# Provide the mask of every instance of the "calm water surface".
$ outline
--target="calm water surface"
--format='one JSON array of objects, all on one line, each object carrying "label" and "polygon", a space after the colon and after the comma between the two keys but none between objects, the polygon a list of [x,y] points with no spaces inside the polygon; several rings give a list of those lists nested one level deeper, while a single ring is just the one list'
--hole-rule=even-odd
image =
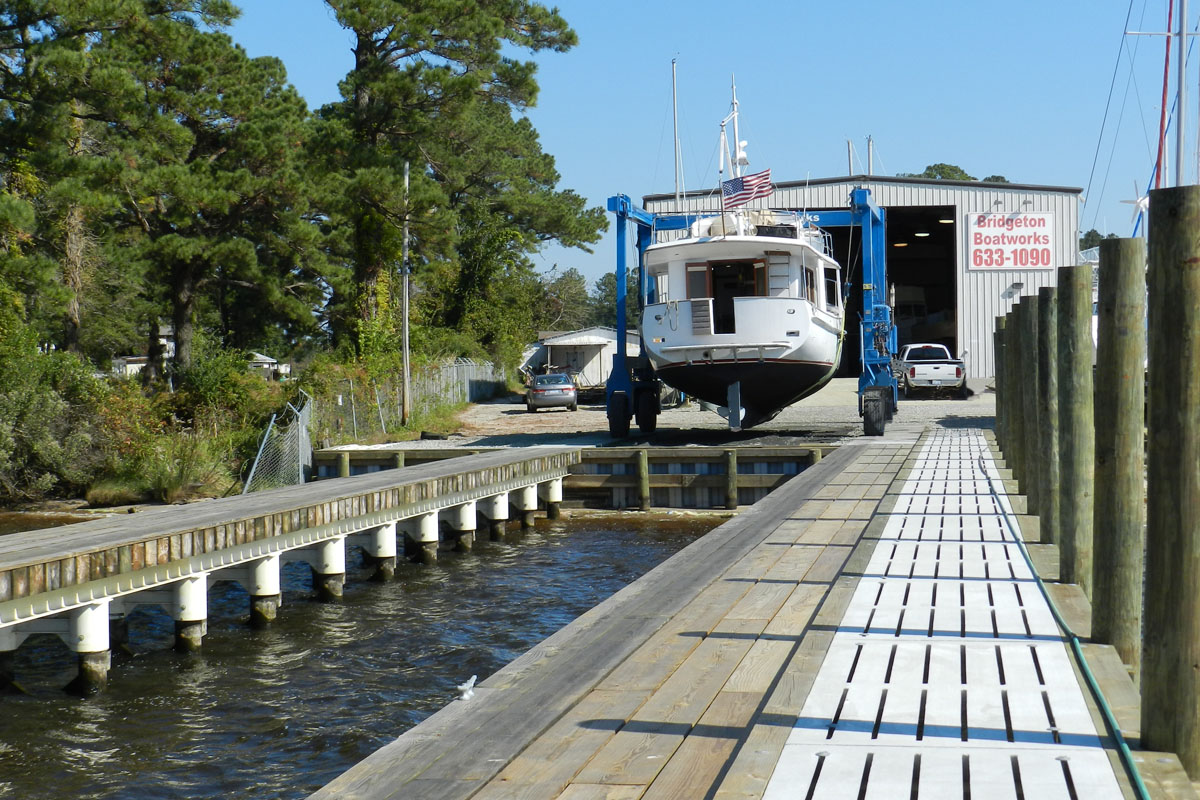
[{"label": "calm water surface", "polygon": [[402,563],[394,583],[368,583],[364,571],[348,576],[344,602],[324,605],[307,599],[312,585],[306,565],[285,566],[285,597],[278,621],[269,631],[251,631],[245,625],[248,597],[236,584],[220,583],[210,591],[209,628],[202,654],[187,656],[169,651],[174,624],[162,610],[143,609],[131,615],[129,652],[115,652],[108,693],[85,701],[67,697],[58,689],[74,676],[74,657],[53,637],[30,638],[18,652],[17,679],[30,695],[0,698],[0,798],[302,798],[455,698],[454,686],[475,673],[482,679],[709,530],[719,520],[686,517],[647,524],[619,518],[538,521],[538,528],[508,543],[483,543],[471,554],[444,553],[435,568]]}]

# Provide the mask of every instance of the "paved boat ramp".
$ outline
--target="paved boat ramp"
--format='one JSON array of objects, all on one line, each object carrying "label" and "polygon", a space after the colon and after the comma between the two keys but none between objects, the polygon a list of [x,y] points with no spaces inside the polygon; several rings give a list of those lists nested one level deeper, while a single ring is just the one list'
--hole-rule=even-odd
[{"label": "paved boat ramp", "polygon": [[[606,800],[797,798],[1069,799],[1134,797],[1116,749],[1025,556],[1046,579],[1056,577],[1055,548],[1037,542],[1036,520],[1026,516],[986,431],[936,428],[912,442],[881,440],[841,448],[483,681],[468,700],[456,700],[312,795],[313,799],[439,798]],[[1111,648],[1083,645],[1125,738],[1137,744],[1137,694]],[[1133,752],[1152,797],[1193,797],[1192,788],[1173,754]],[[1074,629],[1086,632],[1088,603],[1074,587],[1050,584],[1050,593]]]}]

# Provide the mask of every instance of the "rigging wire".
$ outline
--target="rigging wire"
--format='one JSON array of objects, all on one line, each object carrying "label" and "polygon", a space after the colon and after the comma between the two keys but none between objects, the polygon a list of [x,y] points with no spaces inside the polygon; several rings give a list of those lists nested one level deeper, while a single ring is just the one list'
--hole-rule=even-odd
[{"label": "rigging wire", "polygon": [[1115,63],[1105,108],[1092,165],[1085,192],[1085,197],[1089,202],[1091,198],[1091,187],[1093,181],[1109,113],[1112,105],[1113,92],[1121,58],[1121,54],[1125,46],[1125,32],[1128,28],[1129,22],[1131,17],[1134,0],[1130,0],[1124,25],[1121,32],[1121,38]]}]

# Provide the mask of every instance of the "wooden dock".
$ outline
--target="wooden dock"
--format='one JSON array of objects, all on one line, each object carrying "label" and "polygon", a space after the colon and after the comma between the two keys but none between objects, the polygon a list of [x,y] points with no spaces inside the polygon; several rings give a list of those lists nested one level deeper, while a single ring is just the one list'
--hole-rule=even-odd
[{"label": "wooden dock", "polygon": [[340,596],[345,573],[347,545],[360,545],[379,570],[394,569],[399,538],[422,560],[435,560],[444,520],[459,546],[468,547],[480,517],[487,526],[503,526],[515,510],[526,523],[542,501],[552,512],[561,501],[562,480],[580,456],[577,448],[540,447],[482,453],[470,459],[444,461],[181,506],[161,507],[53,529],[0,536],[0,692],[11,682],[11,655],[28,634],[57,633],[81,658],[81,675],[88,690],[102,686],[109,666],[109,618],[135,604],[167,606],[176,620],[177,644],[189,650],[198,647],[206,627],[208,582],[237,579],[251,593],[251,621],[270,622],[281,602],[280,567],[282,560],[302,560],[312,565],[317,593]]},{"label": "wooden dock", "polygon": [[[323,788],[313,798],[515,799],[804,798],[1087,798],[1093,800],[1131,796],[1128,779],[1024,556],[1019,539],[1035,530],[1009,486],[983,431],[938,429],[914,444],[882,442],[841,448],[482,682],[472,698],[451,703]],[[1136,693],[1110,649],[1091,649],[1125,733],[1136,737]],[[1192,797],[1190,785],[1170,754],[1135,754],[1155,797]],[[1061,586],[1055,594],[1077,619],[1088,610],[1080,596]],[[1034,557],[1048,565],[1054,554],[1044,544]]]}]

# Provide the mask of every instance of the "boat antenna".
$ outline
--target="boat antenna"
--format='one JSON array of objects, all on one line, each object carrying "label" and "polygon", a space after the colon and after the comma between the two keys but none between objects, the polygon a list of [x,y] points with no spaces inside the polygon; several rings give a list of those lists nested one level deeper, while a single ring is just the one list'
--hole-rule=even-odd
[{"label": "boat antenna", "polygon": [[681,202],[681,184],[682,164],[681,160],[678,128],[677,79],[676,67],[677,59],[671,59],[672,72],[672,99],[674,134],[675,183],[675,200],[676,210],[682,211]]}]

